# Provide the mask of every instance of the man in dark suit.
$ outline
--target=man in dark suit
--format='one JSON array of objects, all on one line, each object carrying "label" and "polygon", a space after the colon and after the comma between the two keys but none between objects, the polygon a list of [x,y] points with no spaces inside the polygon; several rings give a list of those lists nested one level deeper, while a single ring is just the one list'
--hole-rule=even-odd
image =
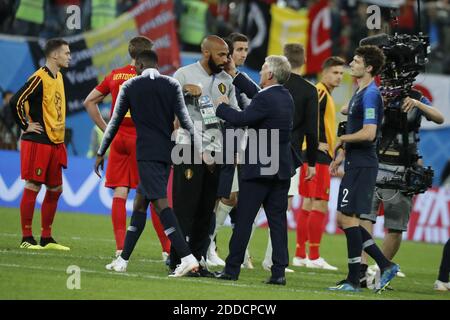
[{"label": "man in dark suit", "polygon": [[[269,224],[271,236],[274,244],[273,253],[273,265],[271,269],[272,275],[266,283],[282,285],[286,285],[285,270],[288,264],[287,229],[286,211],[287,207],[287,198],[292,170],[291,135],[294,106],[293,100],[288,90],[282,86],[289,78],[292,67],[284,56],[268,56],[260,72],[262,90],[251,96],[253,102],[243,111],[233,110],[228,104],[227,96],[218,97],[216,115],[221,118],[238,127],[248,126],[249,134],[240,183],[240,195],[238,201],[235,227],[229,245],[229,253],[224,270],[216,275],[217,278],[227,280],[237,280],[240,272],[240,267],[244,259],[245,251],[249,240],[253,222],[259,209],[263,205],[265,209]],[[246,86],[247,78],[238,76],[236,85]],[[271,161],[267,162],[266,154]]]}]

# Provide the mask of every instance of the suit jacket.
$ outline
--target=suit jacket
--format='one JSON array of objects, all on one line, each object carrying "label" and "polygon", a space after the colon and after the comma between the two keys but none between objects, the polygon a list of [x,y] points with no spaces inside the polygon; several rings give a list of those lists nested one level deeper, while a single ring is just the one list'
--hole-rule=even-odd
[{"label": "suit jacket", "polygon": [[[296,169],[300,167],[302,163],[301,146],[303,142],[303,134],[301,140],[298,132],[298,128],[302,126],[304,121],[304,117],[299,115],[299,106],[296,101],[296,97],[292,95],[286,82],[283,86],[287,88],[290,92],[294,102],[293,128],[291,134],[291,148],[292,166],[291,171],[292,177],[295,173]],[[238,91],[240,91],[244,94],[250,99],[262,89],[252,80],[245,73],[240,73],[234,78],[233,83]],[[314,155],[317,148],[317,132],[316,135],[315,144],[312,143],[308,145],[308,150],[314,147]],[[308,160],[312,160],[309,157],[308,155]],[[313,162],[315,164],[315,157]],[[317,118],[317,111],[316,116]]]},{"label": "suit jacket", "polygon": [[[250,96],[252,100],[249,106],[244,111],[238,111],[223,103],[218,106],[216,111],[216,115],[235,126],[240,127],[248,126],[249,132],[249,139],[245,153],[245,162],[242,167],[242,179],[248,180],[258,178],[274,179],[275,178],[282,180],[291,178],[292,172],[291,135],[294,106],[293,100],[288,90],[280,85],[275,85],[264,89],[258,92],[253,90],[254,95]],[[271,141],[271,136],[277,129],[279,133],[279,141]],[[248,86],[243,85],[240,89],[244,92],[253,87],[254,83],[248,83]],[[268,163],[267,159],[264,159],[266,155],[271,157],[272,161]],[[252,140],[252,128],[256,135],[256,139]],[[268,148],[265,150],[260,148],[261,144],[265,144]],[[250,81],[244,77],[241,78],[244,83]],[[276,167],[275,172],[267,169]],[[278,150],[272,149],[276,145]]]}]

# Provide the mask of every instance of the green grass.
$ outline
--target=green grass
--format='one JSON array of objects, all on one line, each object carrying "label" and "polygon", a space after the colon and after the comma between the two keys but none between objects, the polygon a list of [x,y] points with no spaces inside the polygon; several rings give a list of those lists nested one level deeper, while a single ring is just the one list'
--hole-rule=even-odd
[{"label": "green grass", "polygon": [[[168,278],[166,268],[162,261],[160,245],[150,221],[147,221],[147,226],[130,260],[127,273],[121,274],[105,271],[104,266],[111,261],[115,248],[110,216],[67,213],[58,213],[53,227],[55,239],[62,244],[70,246],[72,250],[67,252],[47,250],[37,251],[18,249],[21,236],[19,213],[17,209],[0,208],[0,299],[201,299],[301,299],[450,299],[450,294],[432,291],[432,286],[436,277],[443,246],[409,242],[404,242],[396,260],[408,277],[394,279],[392,285],[396,290],[377,295],[368,290],[355,294],[347,294],[330,292],[325,289],[346,276],[346,256],[345,237],[340,235],[324,235],[321,252],[328,262],[339,267],[337,272],[294,267],[295,273],[287,273],[287,287],[270,286],[262,283],[270,274],[260,267],[264,255],[268,232],[262,228],[255,231],[250,248],[255,264],[255,270],[243,270],[237,282],[220,281],[212,279],[178,278]],[[69,275],[66,271],[71,264],[81,267],[81,290],[68,290],[66,284]],[[230,228],[222,228],[218,238],[221,258],[225,258],[228,250],[228,241],[231,232]],[[36,211],[33,226],[34,234],[39,236],[40,224],[40,214]],[[289,232],[290,257],[295,247],[295,232]]]}]

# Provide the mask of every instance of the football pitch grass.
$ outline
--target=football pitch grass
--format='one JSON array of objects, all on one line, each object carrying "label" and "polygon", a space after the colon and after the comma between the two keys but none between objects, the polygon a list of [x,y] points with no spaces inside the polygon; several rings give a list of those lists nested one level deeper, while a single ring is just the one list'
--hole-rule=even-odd
[{"label": "football pitch grass", "polygon": [[[53,236],[59,242],[70,247],[71,251],[39,250],[18,249],[21,237],[19,209],[0,208],[0,299],[129,299],[248,300],[257,299],[272,300],[342,299],[346,300],[363,299],[411,299],[418,300],[443,299],[450,300],[450,292],[444,293],[434,291],[432,287],[437,275],[443,246],[411,242],[404,242],[396,260],[401,266],[407,278],[395,278],[391,284],[395,291],[386,291],[380,295],[366,289],[359,293],[347,293],[331,292],[326,289],[345,277],[347,268],[345,239],[344,235],[324,235],[320,254],[331,264],[339,267],[339,271],[330,271],[292,267],[296,273],[286,273],[287,283],[286,287],[266,285],[262,283],[270,275],[260,267],[267,243],[267,230],[258,228],[251,241],[250,250],[253,257],[254,270],[242,270],[239,281],[234,282],[203,278],[168,278],[166,267],[162,261],[160,245],[155,232],[149,220],[132,256],[126,273],[116,273],[105,270],[105,265],[111,262],[115,248],[115,244],[110,216],[58,212],[53,227]],[[226,257],[231,229],[226,227],[220,231],[218,238],[219,253],[222,258]],[[68,278],[74,274],[66,272],[69,266],[77,266],[81,269],[80,280],[80,289],[69,290],[66,283],[75,283]],[[33,227],[35,237],[39,242],[40,222],[40,211],[36,210]],[[289,235],[290,259],[294,253],[295,243],[295,232],[290,231]]]}]

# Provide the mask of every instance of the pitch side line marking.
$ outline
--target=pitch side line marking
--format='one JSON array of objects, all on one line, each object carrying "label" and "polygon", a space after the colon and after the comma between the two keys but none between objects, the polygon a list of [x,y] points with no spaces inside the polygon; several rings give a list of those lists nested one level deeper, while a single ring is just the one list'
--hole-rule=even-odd
[{"label": "pitch side line marking", "polygon": [[[120,273],[107,271],[103,272],[81,268],[81,271],[86,273],[117,276],[139,278],[143,278],[156,280],[175,281],[183,281],[187,282],[209,284],[214,283],[215,285],[237,287],[259,289],[269,290],[268,286],[263,286],[243,284],[231,283],[215,280],[210,280],[190,279],[185,277],[181,277],[176,279],[165,277],[149,275],[145,275],[136,273]],[[339,297],[347,296],[350,297],[355,297],[367,299],[369,297],[365,295],[351,294],[327,292],[324,287],[324,292],[313,290],[308,290],[285,288],[276,288],[273,292],[281,291],[303,293],[312,293],[322,295],[333,295]],[[0,267],[26,269],[48,271],[61,272],[66,273],[65,269],[46,267],[27,266],[15,264],[0,264]],[[398,299],[391,297],[385,299],[381,296],[374,295],[371,298],[378,300],[398,300]]]}]

